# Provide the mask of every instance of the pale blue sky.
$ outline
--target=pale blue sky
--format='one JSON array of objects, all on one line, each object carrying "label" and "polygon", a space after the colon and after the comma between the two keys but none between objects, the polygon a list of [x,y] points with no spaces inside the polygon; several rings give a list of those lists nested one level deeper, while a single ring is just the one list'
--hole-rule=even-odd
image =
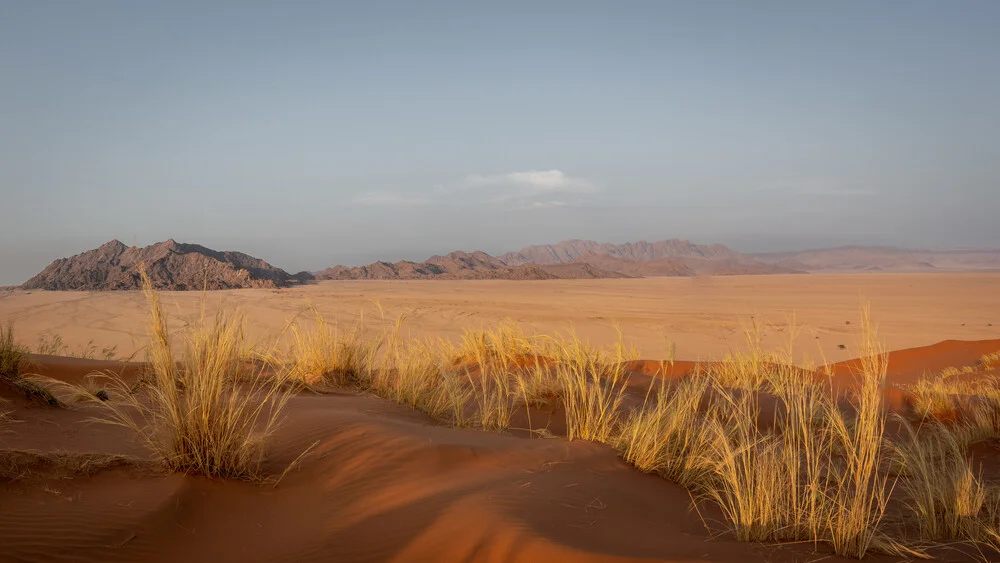
[{"label": "pale blue sky", "polygon": [[461,250],[500,252],[573,237],[615,242],[678,237],[753,251],[867,242],[917,246],[1000,246],[1000,1],[666,2],[201,2],[0,0],[0,284],[21,282],[55,258],[85,250],[113,238],[144,244],[169,238],[250,252],[292,271]]}]

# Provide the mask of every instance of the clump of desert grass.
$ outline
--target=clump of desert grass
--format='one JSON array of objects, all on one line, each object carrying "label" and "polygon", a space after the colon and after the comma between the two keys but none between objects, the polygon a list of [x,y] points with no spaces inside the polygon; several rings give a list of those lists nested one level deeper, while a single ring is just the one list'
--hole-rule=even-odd
[{"label": "clump of desert grass", "polygon": [[9,324],[5,327],[0,326],[0,382],[24,394],[27,399],[50,406],[59,407],[64,406],[46,387],[26,376],[23,372],[25,368],[31,364],[29,349],[16,340],[13,324]]},{"label": "clump of desert grass", "polygon": [[[725,518],[724,526],[740,541],[771,542],[807,542],[827,544],[838,555],[860,558],[872,550],[913,554],[886,533],[883,522],[893,484],[888,477],[884,436],[885,420],[882,397],[887,358],[880,344],[866,307],[863,311],[862,357],[857,389],[846,412],[839,407],[832,394],[811,371],[791,367],[791,347],[774,354],[762,352],[757,328],[748,331],[748,353],[728,356],[723,362],[669,386],[662,382],[655,394],[648,394],[642,406],[623,420],[616,444],[623,457],[644,471],[656,472],[691,489],[697,498],[718,505]],[[772,425],[762,420],[762,402],[765,397],[775,405]]]},{"label": "clump of desert grass", "polygon": [[302,327],[294,319],[288,326],[293,341],[287,359],[271,359],[272,363],[284,366],[284,375],[288,380],[306,385],[330,384],[342,386],[352,384],[360,385],[371,381],[379,351],[383,344],[382,339],[369,340],[364,337],[364,316],[358,323],[342,329],[337,323],[331,324],[315,309],[311,307],[312,327]]},{"label": "clump of desert grass", "polygon": [[931,422],[919,429],[903,421],[907,439],[896,447],[900,463],[904,470],[903,488],[911,518],[915,522],[920,539],[931,541],[965,540],[986,543],[996,541],[996,530],[991,524],[987,487],[983,481],[980,473],[975,470],[958,433],[940,422]]},{"label": "clump of desert grass", "polygon": [[78,404],[98,403],[110,400],[111,396],[111,387],[108,383],[106,374],[94,373],[86,376],[80,384],[73,384],[39,374],[26,374],[22,377],[22,381],[52,397],[59,406],[66,406]]},{"label": "clump of desert grass", "polygon": [[554,367],[556,378],[559,383],[566,418],[567,436],[569,440],[580,439],[600,442],[611,443],[620,423],[621,411],[628,380],[626,362],[635,359],[638,354],[636,350],[625,345],[622,333],[618,329],[618,340],[613,350],[608,352],[585,343],[573,334],[557,340],[555,348],[558,352]]},{"label": "clump of desert grass", "polygon": [[282,378],[268,375],[244,361],[244,319],[240,313],[222,310],[211,320],[204,317],[181,337],[180,345],[175,347],[159,298],[145,272],[140,272],[150,311],[148,358],[151,373],[148,383],[137,392],[121,379],[109,378],[117,399],[103,403],[111,411],[107,421],[133,430],[168,469],[220,478],[259,479],[266,441],[276,428],[290,393]]},{"label": "clump of desert grass", "polygon": [[634,410],[623,420],[615,439],[615,444],[624,459],[642,472],[657,473],[684,486],[692,486],[697,482],[700,465],[696,457],[707,440],[704,423],[700,409],[706,399],[710,384],[709,378],[697,372],[691,377],[669,386],[661,379],[654,395],[652,385],[647,393],[642,407]]},{"label": "clump of desert grass", "polygon": [[459,363],[463,361],[476,363],[489,362],[495,362],[508,367],[526,359],[536,357],[539,352],[538,337],[533,338],[526,335],[521,327],[512,320],[507,320],[500,323],[491,329],[469,330],[464,331],[458,348],[455,352],[455,362]]},{"label": "clump of desert grass", "polygon": [[919,419],[931,422],[947,422],[959,424],[953,429],[960,441],[967,443],[1000,437],[1000,380],[990,369],[990,355],[985,355],[976,366],[965,366],[961,369],[949,367],[936,374],[924,376],[915,384],[905,388],[909,393],[913,414]]},{"label": "clump of desert grass", "polygon": [[43,355],[65,356],[89,359],[114,360],[118,355],[116,346],[104,346],[100,347],[91,340],[85,344],[76,348],[72,348],[65,343],[61,335],[57,333],[43,333],[39,338],[35,348],[35,353]]},{"label": "clump of desert grass", "polygon": [[385,352],[369,384],[371,391],[382,397],[427,413],[432,417],[461,427],[470,425],[472,421],[466,410],[466,405],[473,395],[473,389],[466,383],[465,374],[453,366],[450,360],[451,346],[445,342],[434,340],[406,339],[401,336],[402,321],[398,321],[385,340]]},{"label": "clump of desert grass", "polygon": [[0,326],[0,378],[8,380],[13,380],[19,376],[22,368],[28,361],[29,350],[24,346],[18,343],[15,337],[15,331],[12,323],[9,323],[5,326]]},{"label": "clump of desert grass", "polygon": [[985,371],[991,372],[994,371],[996,366],[1000,365],[1000,350],[991,353],[985,354],[980,358],[979,363]]}]

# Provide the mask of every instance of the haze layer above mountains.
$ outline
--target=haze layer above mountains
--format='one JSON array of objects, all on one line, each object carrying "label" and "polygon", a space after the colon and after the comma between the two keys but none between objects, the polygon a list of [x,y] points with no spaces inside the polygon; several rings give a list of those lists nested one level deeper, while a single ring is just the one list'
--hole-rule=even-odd
[{"label": "haze layer above mountains", "polygon": [[554,244],[531,246],[495,257],[480,251],[435,255],[422,262],[400,261],[394,263],[379,261],[361,267],[335,266],[315,273],[303,272],[292,275],[258,258],[234,251],[219,252],[196,244],[184,244],[169,240],[142,248],[130,247],[116,240],[72,257],[58,259],[21,286],[25,289],[69,290],[124,290],[140,288],[139,265],[144,264],[155,288],[168,290],[258,288],[277,288],[315,280],[365,280],[484,279],[531,280],[678,276],[786,274],[831,271],[940,271],[1000,269],[1000,250],[968,249],[915,250],[886,247],[848,247],[790,252],[743,254],[719,244],[701,245],[677,239],[654,242],[638,241],[618,245],[575,239]]}]

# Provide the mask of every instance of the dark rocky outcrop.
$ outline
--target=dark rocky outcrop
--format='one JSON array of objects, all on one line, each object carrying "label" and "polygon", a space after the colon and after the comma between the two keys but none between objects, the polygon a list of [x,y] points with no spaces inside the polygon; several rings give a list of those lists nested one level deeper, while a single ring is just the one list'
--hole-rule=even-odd
[{"label": "dark rocky outcrop", "polygon": [[139,266],[143,263],[155,289],[182,290],[252,288],[270,288],[281,287],[311,279],[311,274],[304,272],[293,276],[258,258],[234,251],[216,251],[199,245],[178,243],[172,239],[142,248],[127,246],[116,239],[95,249],[67,258],[58,259],[21,286],[25,289],[67,290],[131,290],[141,288]]}]

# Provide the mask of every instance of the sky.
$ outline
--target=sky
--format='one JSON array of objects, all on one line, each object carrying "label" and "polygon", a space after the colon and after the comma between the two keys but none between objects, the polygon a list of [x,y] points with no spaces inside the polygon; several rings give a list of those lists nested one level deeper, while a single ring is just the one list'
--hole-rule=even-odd
[{"label": "sky", "polygon": [[1000,1],[706,1],[210,2],[0,0],[0,285],[20,283],[52,261],[115,239],[140,246],[169,238],[251,253],[290,271],[425,257],[460,249],[495,253],[572,238],[614,242],[681,238],[748,251],[783,250],[851,244],[888,244],[912,247],[1000,247]]}]

